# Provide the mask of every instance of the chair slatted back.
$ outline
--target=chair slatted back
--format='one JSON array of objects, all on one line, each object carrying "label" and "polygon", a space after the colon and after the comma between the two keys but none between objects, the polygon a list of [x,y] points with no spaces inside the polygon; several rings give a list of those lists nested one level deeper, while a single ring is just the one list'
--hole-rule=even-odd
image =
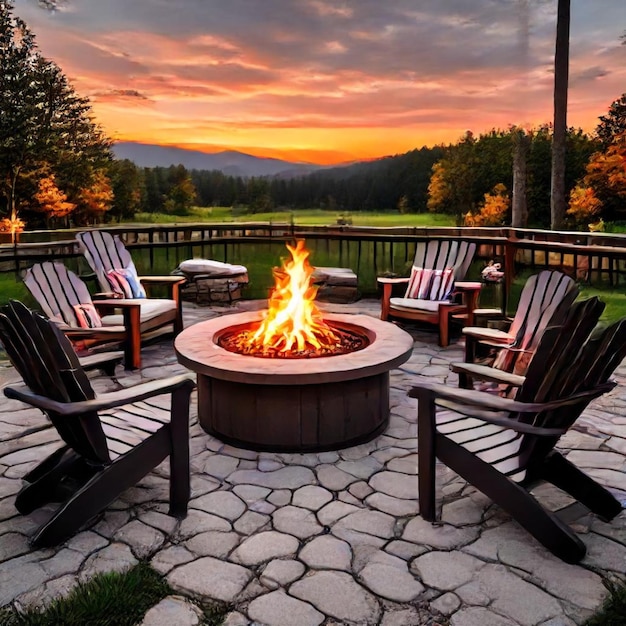
[{"label": "chair slatted back", "polygon": [[118,235],[113,236],[108,232],[100,230],[94,230],[77,233],[76,238],[88,263],[96,275],[101,289],[109,292],[110,287],[106,274],[109,270],[129,268],[136,273],[136,269],[129,252]]},{"label": "chair slatted back", "polygon": [[24,283],[35,298],[45,313],[50,319],[63,322],[74,329],[80,327],[75,309],[75,305],[92,303],[92,299],[88,289],[83,281],[61,263],[55,262],[46,262],[36,264],[26,270],[23,276]]},{"label": "chair slatted back", "polygon": [[464,278],[473,259],[476,249],[476,244],[473,242],[454,240],[436,240],[432,239],[427,241],[421,241],[417,243],[413,264],[416,267],[428,269],[441,270],[453,267],[455,280],[459,281]]},{"label": "chair slatted back", "polygon": [[577,297],[579,292],[577,285],[571,278],[559,271],[545,270],[529,278],[523,288],[517,310],[509,331],[515,338],[512,345],[514,350],[502,349],[494,359],[493,367],[506,371],[510,371],[520,374],[525,374],[527,360],[523,352],[532,353],[546,328],[552,325],[561,325],[571,306]]},{"label": "chair slatted back", "polygon": [[[626,319],[621,320],[602,330],[597,329],[597,324],[605,305],[595,297],[588,300],[577,302],[573,305],[563,326],[548,328],[543,335],[528,370],[525,381],[515,399],[527,402],[548,402],[566,398],[584,392],[595,392],[576,403],[536,414],[512,415],[511,417],[537,426],[567,430],[578,418],[582,412],[594,398],[611,389],[615,384],[608,379],[626,355]],[[560,436],[538,437],[526,434],[519,453],[532,477],[533,461],[539,465],[557,442]]]},{"label": "chair slatted back", "polygon": [[[68,339],[53,323],[37,313],[30,310],[20,302],[13,301],[0,310],[0,338],[10,360],[29,388],[35,393],[53,400],[66,403],[94,399],[95,393]],[[105,464],[110,462],[107,444],[97,412],[88,412],[78,418],[67,418],[53,412],[46,413],[66,444],[91,463]]]}]

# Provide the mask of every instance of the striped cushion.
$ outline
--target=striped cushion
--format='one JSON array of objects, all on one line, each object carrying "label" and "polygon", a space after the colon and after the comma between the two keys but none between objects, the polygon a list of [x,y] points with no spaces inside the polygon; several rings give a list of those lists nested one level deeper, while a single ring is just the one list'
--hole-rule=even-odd
[{"label": "striped cushion", "polygon": [[131,299],[136,298],[145,298],[146,294],[135,272],[129,268],[123,268],[121,269],[111,269],[106,272],[106,276],[114,292],[120,294],[125,298]]},{"label": "striped cushion", "polygon": [[439,301],[446,300],[452,291],[454,283],[454,272],[453,268],[447,268],[443,270],[434,270],[413,266],[406,293],[404,298],[408,298]]},{"label": "striped cushion", "polygon": [[73,306],[78,325],[82,328],[95,328],[102,327],[103,325],[102,319],[92,303],[88,303],[84,304],[78,304]]}]

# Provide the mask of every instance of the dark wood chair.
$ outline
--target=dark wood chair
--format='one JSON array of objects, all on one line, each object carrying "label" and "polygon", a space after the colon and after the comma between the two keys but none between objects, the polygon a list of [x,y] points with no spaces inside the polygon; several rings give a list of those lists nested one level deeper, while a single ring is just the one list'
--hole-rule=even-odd
[{"label": "dark wood chair", "polygon": [[616,385],[608,378],[626,355],[626,318],[603,330],[593,332],[603,307],[597,298],[575,303],[563,325],[549,328],[544,332],[523,381],[513,399],[477,391],[454,388],[422,381],[408,393],[418,399],[418,474],[420,513],[426,520],[435,521],[438,517],[435,488],[436,458],[442,462],[498,504],[547,548],[564,561],[575,563],[585,555],[585,545],[572,529],[553,512],[545,509],[529,491],[541,481],[548,481],[566,492],[604,520],[612,520],[622,509],[620,502],[607,490],[581,471],[554,447],[593,399],[611,390]]},{"label": "dark wood chair", "polygon": [[[141,364],[141,343],[161,336],[165,333],[174,333],[179,313],[174,301],[143,301],[139,299],[111,299],[93,300],[85,283],[61,263],[55,262],[37,263],[25,271],[23,277],[24,283],[37,301],[44,313],[74,342],[82,342],[89,346],[108,344],[117,345],[122,344],[125,356],[125,367],[129,369],[139,368]],[[101,316],[100,326],[84,327],[80,325],[77,309],[81,305],[91,305],[96,308]]]},{"label": "dark wood chair", "polygon": [[451,268],[454,275],[454,288],[444,299],[416,298],[407,293],[402,297],[393,297],[393,286],[400,284],[409,285],[410,277],[402,278],[388,278],[380,277],[376,280],[382,288],[381,311],[381,320],[393,318],[430,323],[437,325],[439,333],[439,344],[444,347],[449,345],[449,329],[452,316],[464,316],[470,325],[472,321],[472,312],[476,308],[481,282],[463,282],[475,254],[476,244],[471,242],[452,240],[429,240],[417,243],[412,271],[423,269],[441,272]]},{"label": "dark wood chair", "polygon": [[[454,363],[451,370],[459,374],[459,387],[472,388],[474,378],[489,380],[500,375],[494,369],[502,372],[523,375],[530,358],[547,326],[561,324],[569,309],[579,293],[577,285],[571,278],[559,271],[553,270],[545,270],[529,278],[525,283],[514,318],[504,318],[500,320],[505,328],[478,327],[468,326],[462,330],[465,340],[465,363]],[[479,359],[480,363],[476,364],[479,348],[489,350],[491,354]]]},{"label": "dark wood chair", "polygon": [[136,483],[169,456],[170,460],[170,515],[181,517],[186,514],[190,490],[189,465],[189,402],[194,383],[189,375],[179,375],[96,396],[69,341],[56,325],[18,302],[12,302],[0,311],[0,339],[12,363],[21,375],[27,386],[4,388],[4,395],[42,409],[60,436],[60,447],[23,477],[27,483],[17,495],[15,505],[20,513],[27,514],[49,502],[60,502],[59,507],[31,538],[32,544],[38,547],[56,545],[71,536],[111,503],[125,490]]},{"label": "dark wood chair", "polygon": [[180,295],[180,289],[187,279],[183,276],[178,275],[156,276],[137,276],[137,271],[130,254],[120,237],[103,230],[91,230],[78,233],[76,237],[79,247],[88,263],[95,274],[101,290],[104,294],[115,290],[107,276],[109,272],[122,270],[130,273],[136,277],[140,283],[142,288],[147,287],[149,293],[151,288],[157,286],[165,287],[168,292],[168,299],[139,296],[131,289],[127,297],[135,298],[144,307],[169,307],[175,311],[174,324],[174,331],[176,335],[183,329],[182,308],[182,303]]}]

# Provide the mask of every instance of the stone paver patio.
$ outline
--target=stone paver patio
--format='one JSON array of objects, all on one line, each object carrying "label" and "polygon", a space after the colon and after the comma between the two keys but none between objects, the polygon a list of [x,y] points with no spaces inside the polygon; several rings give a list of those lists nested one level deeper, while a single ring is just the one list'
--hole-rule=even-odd
[{"label": "stone paver patio", "polygon": [[[58,444],[56,434],[39,411],[3,397],[0,412],[0,605],[42,605],[98,572],[123,569],[145,558],[184,596],[225,602],[232,606],[226,625],[307,626],[349,624],[391,626],[446,623],[456,626],[579,625],[599,607],[606,592],[601,575],[626,571],[626,513],[607,525],[574,505],[567,513],[589,549],[586,559],[576,566],[557,560],[488,499],[441,465],[438,469],[438,490],[443,499],[443,523],[436,526],[421,520],[417,498],[416,401],[405,396],[419,374],[453,385],[457,384],[447,365],[462,358],[461,342],[444,349],[435,346],[435,333],[410,330],[416,339],[412,358],[401,368],[391,372],[391,422],[386,432],[368,444],[332,452],[312,454],[259,453],[230,447],[205,434],[194,419],[191,429],[192,496],[188,518],[180,522],[167,516],[167,462],[115,502],[96,523],[55,549],[31,550],[27,540],[45,511],[21,517],[12,506],[23,475]],[[611,393],[594,402],[560,444],[572,460],[626,501],[626,366],[615,372],[620,385]],[[144,368],[131,374],[117,368],[118,382],[125,386],[182,371],[169,340],[143,350]],[[144,625],[198,624],[197,611],[182,598],[172,596],[147,613]],[[185,325],[255,305],[245,302],[231,308],[185,306]],[[379,302],[365,300],[353,305],[327,305],[328,310],[379,315]],[[552,508],[563,508],[571,501],[555,489],[544,485],[535,493]],[[13,369],[0,363],[0,385],[19,380]],[[98,374],[93,383],[100,392],[117,384]]]}]

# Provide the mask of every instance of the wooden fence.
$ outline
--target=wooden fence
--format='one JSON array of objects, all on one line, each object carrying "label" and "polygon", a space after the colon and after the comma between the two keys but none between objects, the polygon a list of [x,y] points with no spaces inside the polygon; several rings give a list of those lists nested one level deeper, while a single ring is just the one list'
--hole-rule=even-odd
[{"label": "wooden fence", "polygon": [[[361,264],[362,246],[368,246],[368,262],[374,266],[368,269],[373,276],[386,272],[403,272],[412,259],[416,242],[428,238],[451,239],[471,239],[478,244],[478,259],[496,258],[504,264],[506,294],[516,273],[523,268],[560,268],[574,276],[579,281],[591,283],[603,282],[613,286],[623,283],[626,272],[626,236],[599,233],[566,232],[505,228],[438,228],[330,226],[307,227],[286,223],[247,223],[157,225],[133,226],[127,225],[107,227],[109,231],[120,235],[130,249],[147,251],[152,269],[157,249],[164,249],[177,259],[207,256],[221,260],[237,263],[238,258],[229,258],[241,246],[272,242],[287,242],[296,238],[333,242],[337,266],[344,265],[348,247],[357,249],[356,271]],[[23,232],[20,241],[13,244],[0,244],[0,272],[13,272],[17,275],[31,264],[52,258],[63,261],[80,257],[74,237],[77,230]],[[364,291],[375,290],[375,285],[368,285]]]}]

